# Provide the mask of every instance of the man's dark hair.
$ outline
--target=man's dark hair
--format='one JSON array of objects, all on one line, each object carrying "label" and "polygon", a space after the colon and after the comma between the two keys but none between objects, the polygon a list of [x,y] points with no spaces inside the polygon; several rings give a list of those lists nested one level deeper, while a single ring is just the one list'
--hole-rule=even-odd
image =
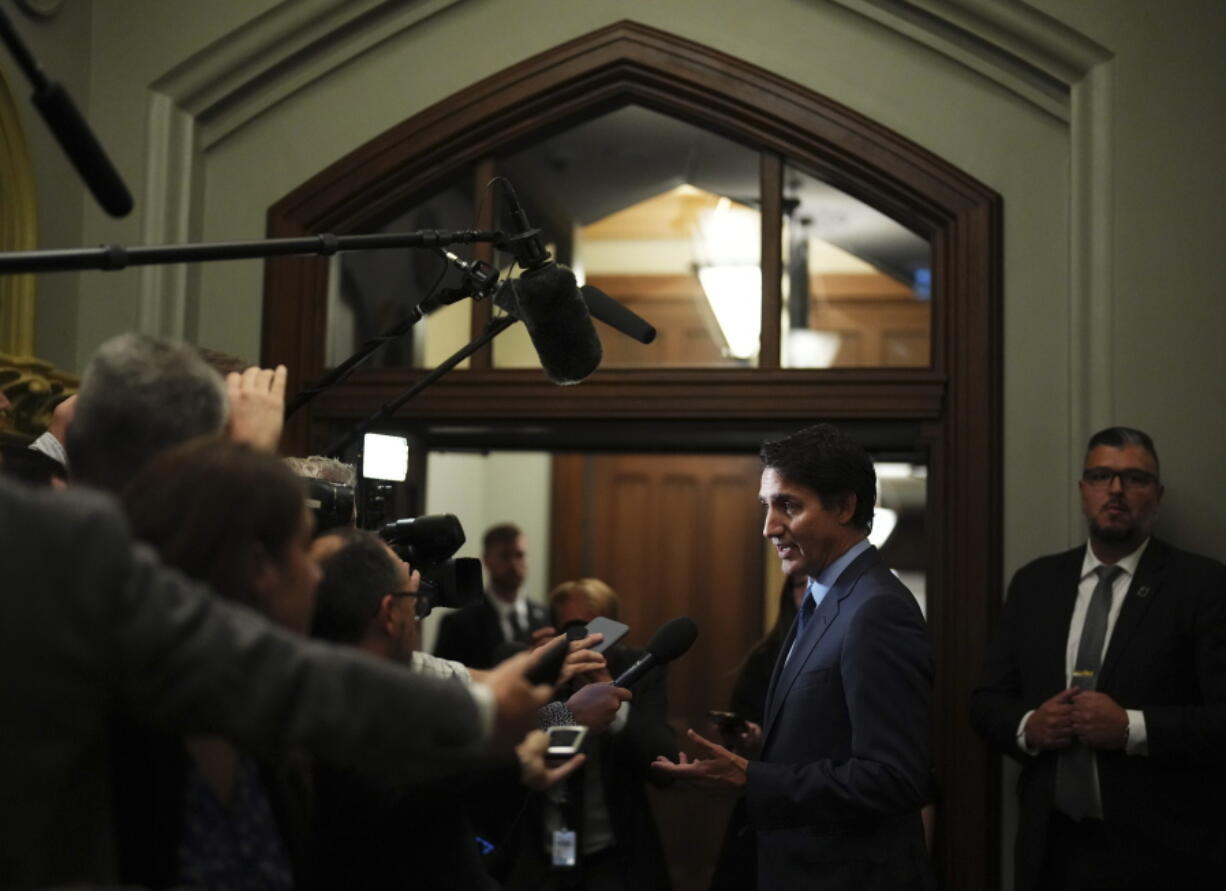
[{"label": "man's dark hair", "polygon": [[97,350],[85,369],[74,419],[68,430],[66,448],[72,475],[79,480],[117,493],[153,456],[177,444],[197,437],[221,434],[225,425],[229,408],[224,381],[190,345],[133,334],[124,334],[107,341]]},{"label": "man's dark hair", "polygon": [[337,643],[356,645],[365,638],[378,613],[383,597],[397,592],[399,581],[395,557],[377,535],[368,531],[343,528],[328,532],[322,537],[335,536],[343,542],[342,547],[321,561],[322,578],[316,591],[316,603],[311,632],[312,636]]},{"label": "man's dark hair", "polygon": [[179,444],[154,456],[128,483],[121,496],[134,536],[154,546],[165,562],[198,579],[207,581],[219,595],[263,610],[253,583],[251,557],[256,547],[277,563],[282,565],[303,525],[305,506],[303,486],[275,456],[217,438],[206,437]]},{"label": "man's dark hair", "polygon": [[493,526],[486,530],[483,537],[483,550],[487,551],[497,545],[506,544],[512,544],[523,534],[521,528],[512,523],[502,523]]},{"label": "man's dark hair", "polygon": [[1116,448],[1123,448],[1130,445],[1142,446],[1153,458],[1156,470],[1160,468],[1159,459],[1152,438],[1143,431],[1133,428],[1121,426],[1113,426],[1099,431],[1090,437],[1086,450],[1086,458],[1097,446],[1106,446]]},{"label": "man's dark hair", "polygon": [[860,444],[845,435],[832,425],[823,423],[805,428],[779,440],[764,443],[759,453],[764,467],[775,471],[790,483],[806,486],[817,493],[825,510],[832,510],[842,505],[848,494],[856,495],[856,507],[850,522],[866,533],[871,529],[876,495],[876,476],[871,457]]}]

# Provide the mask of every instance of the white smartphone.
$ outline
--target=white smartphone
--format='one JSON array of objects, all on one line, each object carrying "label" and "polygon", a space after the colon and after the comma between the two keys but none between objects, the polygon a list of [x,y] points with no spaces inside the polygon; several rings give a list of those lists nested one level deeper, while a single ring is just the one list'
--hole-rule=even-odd
[{"label": "white smartphone", "polygon": [[546,732],[549,738],[548,746],[546,752],[546,759],[553,761],[563,761],[569,759],[580,751],[587,733],[587,727],[578,725],[560,725],[547,728]]}]

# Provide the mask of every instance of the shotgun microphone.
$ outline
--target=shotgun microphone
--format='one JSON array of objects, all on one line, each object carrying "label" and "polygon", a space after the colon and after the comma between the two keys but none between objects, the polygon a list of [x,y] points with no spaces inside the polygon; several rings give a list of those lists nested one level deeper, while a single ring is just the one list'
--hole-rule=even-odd
[{"label": "shotgun microphone", "polygon": [[540,230],[532,228],[512,186],[503,178],[509,211],[517,231],[498,245],[513,254],[524,273],[513,283],[514,301],[502,300],[499,304],[523,321],[545,373],[552,382],[559,385],[571,385],[582,381],[599,366],[602,356],[601,343],[593,325],[587,303],[580,294],[574,274],[571,270],[554,262],[540,238]]}]

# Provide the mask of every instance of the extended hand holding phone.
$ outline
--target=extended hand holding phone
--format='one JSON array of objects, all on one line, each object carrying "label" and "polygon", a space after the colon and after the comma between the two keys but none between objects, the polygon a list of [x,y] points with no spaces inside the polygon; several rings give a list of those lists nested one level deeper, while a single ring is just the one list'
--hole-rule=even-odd
[{"label": "extended hand holding phone", "polygon": [[597,617],[587,624],[586,629],[588,634],[599,633],[603,635],[603,640],[591,648],[594,652],[603,653],[610,647],[622,639],[630,630],[628,625],[605,617]]},{"label": "extended hand holding phone", "polygon": [[587,727],[578,725],[560,725],[547,728],[547,733],[549,740],[546,755],[547,761],[556,763],[567,760],[580,752],[586,736]]}]

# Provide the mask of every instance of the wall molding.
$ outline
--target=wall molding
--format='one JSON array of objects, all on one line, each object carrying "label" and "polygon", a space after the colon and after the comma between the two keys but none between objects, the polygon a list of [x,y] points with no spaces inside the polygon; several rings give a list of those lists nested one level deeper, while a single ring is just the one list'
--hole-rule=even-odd
[{"label": "wall molding", "polygon": [[[37,248],[38,232],[38,209],[36,183],[31,154],[20,114],[6,80],[0,71],[0,251],[28,251]],[[33,357],[35,344],[36,276],[32,274],[0,276],[0,350],[19,356]]]},{"label": "wall molding", "polygon": [[[200,208],[204,155],[231,134],[284,100],[380,44],[464,0],[428,0],[408,5],[390,0],[286,0],[206,47],[150,83],[148,99],[143,237],[145,244],[182,243],[200,239]],[[184,265],[144,267],[140,278],[139,330],[166,337],[189,338],[195,323],[188,310],[194,303],[197,278]]]},{"label": "wall molding", "polygon": [[[986,77],[1066,125],[1070,144],[1069,197],[1070,215],[1068,333],[1068,490],[1072,492],[1087,436],[1114,421],[1112,202],[1113,55],[1109,50],[1057,20],[1023,3],[1002,3],[997,0],[831,0],[924,45]],[[1080,541],[1081,522],[1079,505],[1072,498],[1068,507],[1070,535]]]}]

